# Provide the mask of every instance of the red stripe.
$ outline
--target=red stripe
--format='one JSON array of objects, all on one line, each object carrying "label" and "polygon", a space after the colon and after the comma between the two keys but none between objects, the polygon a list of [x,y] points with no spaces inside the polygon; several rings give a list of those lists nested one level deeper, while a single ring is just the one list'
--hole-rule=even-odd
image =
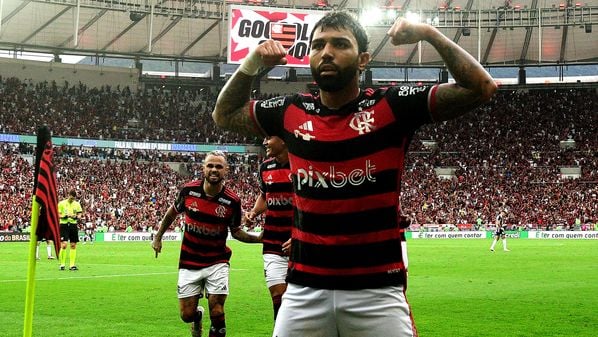
[{"label": "red stripe", "polygon": [[60,242],[59,219],[57,212],[57,196],[56,181],[52,161],[53,151],[51,142],[47,141],[43,152],[39,161],[37,184],[35,191],[36,200],[40,205],[40,211],[36,233],[39,238],[44,238],[53,240],[55,244],[55,251],[58,257]]},{"label": "red stripe", "polygon": [[[353,118],[355,118],[355,114],[322,116],[316,115],[311,115],[302,109],[294,105],[290,105],[287,113],[284,114],[284,127],[290,134],[294,134],[296,130],[302,133],[307,133],[316,136],[316,141],[340,141],[360,137],[359,131],[351,128]],[[395,118],[386,100],[381,100],[375,105],[365,110],[371,112],[370,118],[372,118],[371,129],[367,132],[372,133],[394,122]],[[309,121],[313,122],[312,123],[313,130],[303,130],[298,128]],[[345,125],[346,127],[342,129],[329,127],[332,125]]]},{"label": "red stripe", "polygon": [[268,209],[267,211],[267,215],[268,217],[279,218],[285,218],[285,217],[289,218],[293,216],[293,211],[292,209],[284,210],[280,210]]},{"label": "red stripe", "polygon": [[251,100],[249,104],[249,112],[251,119],[254,123],[255,129],[260,132],[262,136],[264,136],[268,135],[259,122],[255,114],[255,106],[257,102],[256,100]]},{"label": "red stripe", "polygon": [[394,207],[398,202],[399,193],[395,192],[389,192],[387,193],[351,199],[331,200],[320,200],[303,198],[297,195],[295,197],[296,208],[301,211],[320,214],[327,214],[350,213],[368,210],[372,208]]},{"label": "red stripe", "polygon": [[277,33],[272,33],[271,36],[274,40],[276,38],[293,39],[294,41],[295,37],[295,33],[294,31],[290,32],[286,31],[287,32]]},{"label": "red stripe", "polygon": [[285,226],[270,226],[267,224],[265,224],[263,228],[269,232],[282,232],[282,233],[291,231],[292,227],[291,225]]},{"label": "red stripe", "polygon": [[[220,248],[218,250],[208,250],[204,248],[204,252],[203,250],[200,254],[197,249],[194,249],[184,245],[180,248],[184,251],[192,255],[200,255],[205,257],[209,257],[218,256],[223,254],[223,251],[220,249],[222,246],[222,241],[219,242],[215,242],[217,243],[213,246]],[[212,242],[208,243],[209,240],[201,240],[205,248],[207,245],[212,245]]]},{"label": "red stripe", "polygon": [[362,267],[354,268],[356,267],[342,268],[328,268],[309,266],[299,263],[293,262],[291,267],[296,270],[302,272],[321,275],[340,276],[363,275],[379,273],[385,273],[391,270],[395,270],[404,269],[402,262],[397,263],[393,263],[369,267]]},{"label": "red stripe", "polygon": [[390,229],[369,233],[363,233],[348,235],[339,235],[325,236],[313,234],[294,228],[293,231],[292,237],[301,241],[312,244],[333,246],[334,245],[345,245],[368,244],[381,242],[400,238],[400,232],[395,229]]},{"label": "red stripe", "polygon": [[228,188],[225,187],[224,190],[224,194],[232,199],[237,202],[241,201],[240,200],[239,196],[232,190]]}]

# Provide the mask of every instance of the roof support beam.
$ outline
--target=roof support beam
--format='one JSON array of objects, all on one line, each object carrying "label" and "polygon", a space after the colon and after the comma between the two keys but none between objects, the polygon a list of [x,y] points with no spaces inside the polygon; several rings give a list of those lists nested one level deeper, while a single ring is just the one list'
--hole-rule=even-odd
[{"label": "roof support beam", "polygon": [[[83,34],[83,33],[99,20],[108,10],[103,10],[99,11],[95,16],[82,27],[79,30],[79,35]],[[61,48],[65,47],[74,40],[74,34],[68,38],[60,44],[57,46]]]},{"label": "roof support beam", "polygon": [[[8,22],[31,2],[32,1],[23,1],[21,4],[5,17],[0,17],[0,29],[1,31],[1,26],[5,26]],[[1,11],[0,15],[2,15]]]},{"label": "roof support beam", "polygon": [[220,20],[216,20],[205,30],[193,41],[179,54],[179,56],[184,57],[187,52],[195,45],[201,40],[211,31],[220,24]]},{"label": "roof support beam", "polygon": [[151,52],[151,46],[155,44],[158,41],[165,35],[173,28],[182,20],[182,16],[178,16],[171,20],[171,21],[167,26],[166,28],[161,31],[158,35],[151,40],[151,44],[147,45],[143,48],[138,51],[141,52]]},{"label": "roof support beam", "polygon": [[65,13],[71,9],[71,7],[69,6],[65,6],[65,8],[42,25],[37,29],[32,32],[32,33],[20,42],[23,44],[25,44],[36,35],[51,24],[61,16]]},{"label": "roof support beam", "polygon": [[[123,36],[136,25],[142,20],[138,20],[140,21],[134,21],[129,24],[126,28],[117,35],[102,48],[99,50],[104,51],[107,49],[118,40]],[[144,16],[145,18],[145,13]]]},{"label": "roof support beam", "polygon": [[[532,24],[531,26],[527,27],[526,28],[526,35],[524,39],[524,42],[520,56],[521,63],[523,63],[525,59],[526,60],[533,31],[534,27]],[[531,9],[533,9],[537,8],[537,4],[538,0],[533,0],[531,5]],[[533,19],[531,21],[533,24]]]}]

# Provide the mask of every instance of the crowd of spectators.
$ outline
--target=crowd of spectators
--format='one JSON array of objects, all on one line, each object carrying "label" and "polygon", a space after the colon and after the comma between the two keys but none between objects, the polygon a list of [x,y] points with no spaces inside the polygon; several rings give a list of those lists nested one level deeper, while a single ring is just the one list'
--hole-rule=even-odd
[{"label": "crowd of spectators", "polygon": [[[598,97],[596,89],[571,90],[500,91],[491,103],[457,120],[422,127],[411,143],[402,184],[401,209],[417,224],[491,224],[499,210],[507,210],[509,224],[526,228],[530,226],[546,228],[556,225],[573,228],[578,224],[595,224],[598,220],[598,139],[595,127],[598,123]],[[125,88],[92,88],[51,83],[33,83],[12,78],[0,80],[0,133],[32,134],[41,121],[50,126],[55,136],[122,140],[208,143],[257,144],[259,140],[246,138],[216,129],[209,115],[215,98],[207,89],[195,92],[160,90],[133,92]],[[131,224],[137,231],[156,225],[172,200],[179,184],[200,176],[199,166],[204,154],[196,153],[56,146],[56,164],[61,198],[69,187],[80,190],[87,220],[120,230]],[[32,188],[31,163],[24,159],[34,151],[31,145],[1,143],[0,205],[4,211],[0,213],[0,227],[21,228],[28,223]],[[243,199],[245,209],[250,209],[257,193],[256,176],[260,155],[230,155],[232,170],[229,182]],[[582,171],[577,179],[561,178],[561,167],[579,167]],[[440,167],[453,167],[454,177],[445,180],[434,171]]]},{"label": "crowd of spectators", "polygon": [[[167,208],[174,202],[178,187],[192,179],[200,179],[198,163],[191,165],[191,174],[182,174],[169,163],[158,161],[124,160],[113,157],[104,159],[95,159],[73,156],[57,147],[54,156],[54,162],[59,198],[65,198],[69,189],[75,189],[84,210],[83,223],[91,222],[97,227],[106,227],[115,230],[123,230],[130,225],[134,230],[147,231],[157,226]],[[29,224],[30,220],[31,197],[33,190],[33,157],[19,152],[26,147],[12,144],[0,143],[0,160],[2,167],[0,174],[0,202],[3,210],[0,214],[0,229],[24,230]],[[256,197],[256,173],[240,164],[235,164],[231,166],[231,178],[227,183],[240,194],[244,209],[251,208]],[[232,162],[241,163],[242,159],[238,158]],[[231,158],[241,156],[230,155]]]},{"label": "crowd of spectators", "polygon": [[104,86],[97,88],[89,88],[81,83],[75,85],[65,82],[60,85],[53,81],[35,83],[31,81],[0,77],[0,94],[4,98],[0,103],[0,133],[33,134],[37,125],[44,122],[54,132],[54,136],[99,139],[137,140],[157,142],[202,143],[220,144],[227,143],[258,143],[259,139],[250,139],[222,130],[215,132],[216,127],[211,117],[211,113],[215,100],[215,94],[206,89],[193,91],[183,90],[149,89],[135,92],[127,88]]}]

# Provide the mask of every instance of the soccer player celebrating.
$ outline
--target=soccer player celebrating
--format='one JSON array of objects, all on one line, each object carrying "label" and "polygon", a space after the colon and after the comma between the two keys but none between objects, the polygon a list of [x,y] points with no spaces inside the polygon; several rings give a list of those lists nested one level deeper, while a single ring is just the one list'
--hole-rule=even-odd
[{"label": "soccer player celebrating", "polygon": [[400,246],[401,236],[397,212],[401,179],[406,153],[414,133],[423,124],[448,120],[464,114],[490,100],[497,88],[493,79],[473,57],[431,25],[398,19],[387,33],[392,44],[397,45],[426,41],[437,51],[453,76],[455,83],[414,86],[405,85],[362,89],[358,80],[370,61],[367,33],[355,17],[346,12],[331,11],[315,24],[311,34],[309,59],[312,75],[319,87],[319,94],[297,94],[260,101],[250,100],[251,85],[261,68],[286,64],[286,51],[279,41],[267,40],[252,50],[220,92],[212,115],[218,126],[248,135],[279,136],[288,147],[294,190],[294,216],[287,286],[276,321],[273,337],[324,336],[352,337],[361,336],[417,336],[411,310],[404,293],[406,272]]},{"label": "soccer player celebrating", "polygon": [[264,138],[263,144],[266,149],[266,154],[269,158],[260,165],[258,178],[261,193],[256,199],[253,209],[245,214],[246,223],[253,224],[256,216],[265,212],[265,220],[262,234],[263,248],[264,270],[267,285],[271,295],[274,313],[274,319],[276,319],[283,295],[286,289],[286,278],[288,266],[288,253],[283,251],[282,244],[290,239],[293,219],[293,190],[288,155],[288,150],[285,143],[278,137],[273,136]]},{"label": "soccer player celebrating", "polygon": [[182,186],[173,205],[169,207],[161,222],[152,242],[152,247],[157,254],[161,252],[163,235],[179,214],[185,213],[185,228],[182,241],[179,260],[179,273],[177,287],[181,319],[187,323],[191,323],[191,337],[200,337],[202,332],[203,307],[199,305],[199,300],[206,292],[208,301],[211,325],[209,337],[224,337],[226,333],[224,306],[229,290],[229,260],[232,254],[231,249],[226,245],[229,229],[232,236],[241,241],[249,243],[261,243],[260,237],[248,234],[241,227],[241,209],[240,198],[229,188],[224,185],[225,178],[229,170],[225,154],[219,151],[212,151],[203,160],[203,180],[190,182]]}]

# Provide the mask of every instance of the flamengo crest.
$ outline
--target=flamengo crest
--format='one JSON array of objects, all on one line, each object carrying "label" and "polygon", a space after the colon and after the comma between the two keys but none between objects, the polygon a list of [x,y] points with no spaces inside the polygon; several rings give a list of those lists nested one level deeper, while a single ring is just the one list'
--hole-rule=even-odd
[{"label": "flamengo crest", "polygon": [[375,128],[374,123],[374,110],[371,111],[361,111],[354,113],[353,117],[349,124],[352,129],[359,132],[360,136],[371,131]]}]

